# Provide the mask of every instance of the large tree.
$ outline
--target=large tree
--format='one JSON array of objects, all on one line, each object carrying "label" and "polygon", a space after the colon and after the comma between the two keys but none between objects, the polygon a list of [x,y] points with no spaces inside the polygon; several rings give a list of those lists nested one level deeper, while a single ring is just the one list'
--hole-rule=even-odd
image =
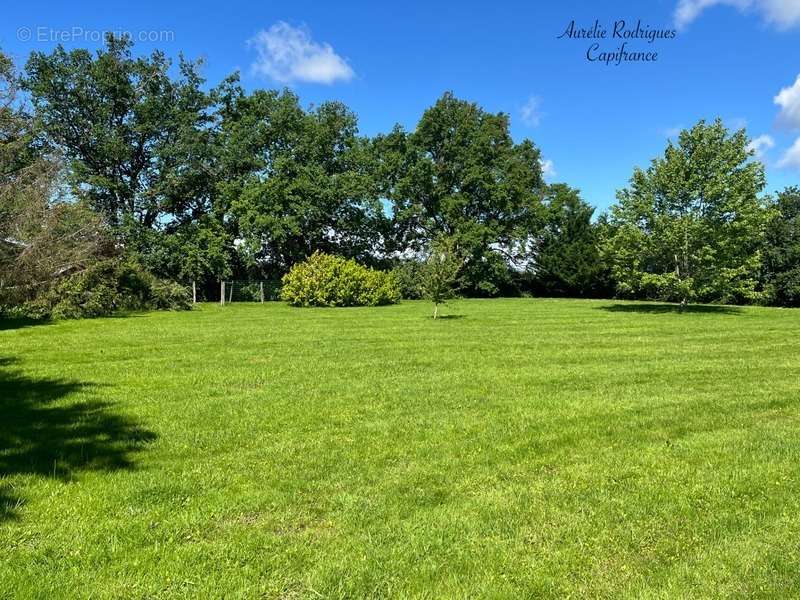
[{"label": "large tree", "polygon": [[296,95],[290,91],[277,92],[260,90],[248,95],[241,93],[226,96],[221,124],[222,145],[226,158],[242,174],[225,184],[224,195],[252,261],[268,272],[282,273],[317,250],[354,258],[362,262],[373,262],[381,247],[385,218],[371,171],[367,141],[358,136],[356,116],[340,102],[327,102],[309,111],[303,111]]},{"label": "large tree", "polygon": [[197,73],[197,65],[181,59],[177,78],[170,75],[171,63],[162,52],[154,52],[148,57],[133,57],[131,40],[108,35],[105,47],[94,55],[86,49],[67,51],[59,45],[52,53],[33,52],[27,63],[23,84],[29,91],[46,139],[62,152],[68,163],[68,174],[74,196],[84,198],[114,226],[131,224],[152,227],[204,200],[201,182],[207,165],[202,164],[205,133],[209,120],[207,95],[201,91],[202,80]]},{"label": "large tree", "polygon": [[45,292],[59,278],[88,267],[101,256],[112,251],[101,219],[80,202],[62,201],[59,196],[60,163],[47,147],[40,144],[35,122],[20,100],[17,91],[17,77],[12,61],[0,51],[0,305],[17,305]]},{"label": "large tree", "polygon": [[800,187],[790,187],[778,194],[775,212],[767,228],[764,267],[766,281],[770,287],[774,302],[783,306],[800,306]]},{"label": "large tree", "polygon": [[422,250],[441,235],[450,237],[467,259],[463,272],[465,289],[473,293],[495,295],[511,284],[513,262],[519,259],[518,246],[536,227],[543,184],[539,151],[528,139],[516,144],[510,135],[508,115],[489,113],[473,103],[458,99],[451,93],[446,93],[424,113],[415,130],[409,134],[397,127],[388,135],[379,137],[375,143],[382,194],[392,202],[397,248]]},{"label": "large tree", "polygon": [[697,301],[733,302],[759,300],[763,295],[759,287],[759,272],[765,223],[768,216],[764,201],[759,196],[765,185],[764,166],[752,158],[745,130],[730,133],[719,119],[710,124],[702,121],[690,129],[681,132],[676,144],[670,142],[662,157],[656,158],[646,170],[635,169],[629,187],[618,192],[618,204],[612,207],[605,247],[619,291],[622,295],[682,302]]}]

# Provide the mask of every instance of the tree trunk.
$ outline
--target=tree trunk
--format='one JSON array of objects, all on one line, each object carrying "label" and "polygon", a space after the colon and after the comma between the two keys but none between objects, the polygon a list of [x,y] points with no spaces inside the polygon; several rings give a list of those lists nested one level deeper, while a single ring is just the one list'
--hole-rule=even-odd
[{"label": "tree trunk", "polygon": [[193,304],[196,304],[197,302],[196,286],[196,282],[194,279],[192,282],[192,288]]},{"label": "tree trunk", "polygon": [[225,303],[225,282],[223,281],[221,282],[220,283],[220,303],[223,307]]}]

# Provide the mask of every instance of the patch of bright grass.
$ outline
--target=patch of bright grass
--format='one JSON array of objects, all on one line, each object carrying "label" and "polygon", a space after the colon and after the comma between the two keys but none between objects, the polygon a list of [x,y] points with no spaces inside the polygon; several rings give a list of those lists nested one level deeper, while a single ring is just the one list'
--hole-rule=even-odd
[{"label": "patch of bright grass", "polygon": [[680,314],[672,306],[618,302],[514,299],[458,301],[444,313],[461,317],[432,321],[427,303],[360,309],[295,309],[279,304],[206,306],[189,313],[159,313],[53,324],[5,323],[0,332],[0,597],[396,597],[677,596],[792,597],[800,584],[800,310],[700,307]]}]

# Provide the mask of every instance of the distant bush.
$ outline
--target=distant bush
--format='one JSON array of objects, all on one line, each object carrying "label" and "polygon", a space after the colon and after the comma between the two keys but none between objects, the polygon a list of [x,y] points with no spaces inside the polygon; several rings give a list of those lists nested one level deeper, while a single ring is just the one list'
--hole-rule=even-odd
[{"label": "distant bush", "polygon": [[185,310],[191,308],[191,296],[188,289],[174,282],[158,279],[136,263],[113,260],[107,260],[98,263],[87,269],[62,278],[36,298],[23,304],[16,312],[34,318],[72,319],[105,316],[120,310]]},{"label": "distant bush", "polygon": [[295,265],[283,278],[282,299],[295,306],[372,306],[396,303],[400,298],[400,289],[393,273],[378,271],[360,265],[353,260],[349,260],[336,256],[316,252],[304,262]]}]

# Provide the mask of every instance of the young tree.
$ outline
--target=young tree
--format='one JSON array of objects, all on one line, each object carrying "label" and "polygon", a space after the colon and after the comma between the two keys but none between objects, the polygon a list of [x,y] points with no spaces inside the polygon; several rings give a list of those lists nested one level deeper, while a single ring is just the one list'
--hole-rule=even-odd
[{"label": "young tree", "polygon": [[535,239],[533,255],[533,270],[537,288],[549,295],[570,296],[591,296],[602,290],[604,278],[604,268],[600,260],[597,231],[591,220],[595,209],[581,199],[578,191],[564,184],[555,184],[548,187],[544,201],[543,227]]},{"label": "young tree", "polygon": [[611,209],[604,248],[620,293],[624,295],[679,302],[683,305],[692,301],[734,302],[759,300],[763,295],[759,287],[759,272],[764,229],[768,212],[759,196],[765,185],[764,167],[760,162],[752,160],[753,152],[747,149],[748,139],[744,130],[730,133],[719,119],[712,124],[701,121],[691,129],[681,132],[677,145],[669,144],[663,156],[654,160],[647,170],[635,169],[629,187],[618,192],[618,204]]},{"label": "young tree", "polygon": [[772,292],[774,302],[782,306],[800,306],[800,187],[790,187],[778,194],[775,213],[767,227],[764,265],[765,279]]},{"label": "young tree", "polygon": [[513,250],[518,242],[535,232],[543,183],[538,149],[528,139],[516,145],[509,132],[509,117],[503,113],[495,114],[488,113],[475,104],[458,99],[447,92],[424,113],[414,132],[408,133],[397,127],[389,135],[377,137],[374,146],[381,191],[392,202],[397,247],[421,250],[442,235],[455,238],[466,259],[463,276],[465,287],[475,294],[494,295],[511,285],[512,274],[510,263],[518,259]]},{"label": "young tree", "polygon": [[420,289],[423,298],[430,300],[434,305],[433,316],[435,320],[438,316],[439,306],[455,295],[455,289],[459,274],[463,264],[463,260],[460,256],[454,239],[442,237],[435,241],[431,246],[430,252],[427,258],[421,266],[420,273]]}]

